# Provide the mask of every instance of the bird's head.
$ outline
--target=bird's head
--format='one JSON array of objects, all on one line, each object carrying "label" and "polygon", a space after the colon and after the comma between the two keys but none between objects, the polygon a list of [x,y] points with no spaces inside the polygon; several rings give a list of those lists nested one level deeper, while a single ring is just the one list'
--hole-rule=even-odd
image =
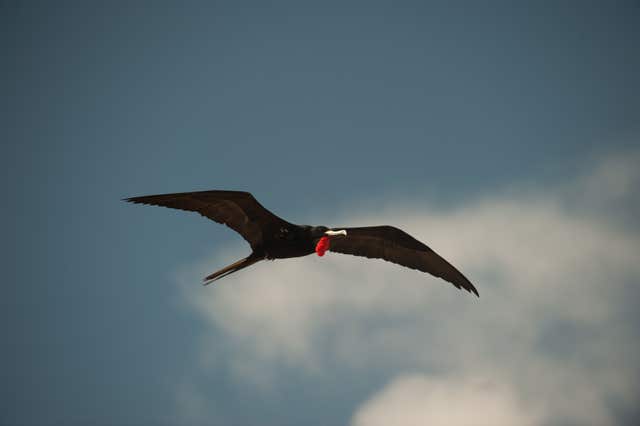
[{"label": "bird's head", "polygon": [[312,232],[314,239],[317,239],[315,249],[316,253],[320,256],[324,256],[325,252],[330,249],[330,240],[336,237],[341,236],[343,237],[347,235],[347,231],[343,229],[344,230],[333,230],[323,226],[318,227],[313,227]]},{"label": "bird's head", "polygon": [[332,237],[339,236],[346,236],[348,231],[344,230],[333,230],[327,227],[323,226],[317,226],[311,228],[312,237],[316,238],[320,238],[324,236]]}]

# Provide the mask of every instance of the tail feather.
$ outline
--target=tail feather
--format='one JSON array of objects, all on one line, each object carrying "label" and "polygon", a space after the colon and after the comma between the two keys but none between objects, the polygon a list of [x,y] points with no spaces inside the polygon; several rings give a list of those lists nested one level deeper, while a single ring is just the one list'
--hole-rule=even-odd
[{"label": "tail feather", "polygon": [[203,279],[203,285],[207,285],[234,272],[238,271],[252,265],[259,261],[263,258],[253,256],[253,254],[248,257],[240,260],[217,271],[209,275]]}]

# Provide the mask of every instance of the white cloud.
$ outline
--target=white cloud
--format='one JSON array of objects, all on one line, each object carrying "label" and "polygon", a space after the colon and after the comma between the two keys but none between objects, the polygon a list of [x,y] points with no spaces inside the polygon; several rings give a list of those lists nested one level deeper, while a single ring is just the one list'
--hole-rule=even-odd
[{"label": "white cloud", "polygon": [[472,379],[449,378],[442,380],[419,375],[399,377],[365,403],[356,413],[352,422],[353,426],[418,426],[437,425],[460,426],[523,426],[537,424],[537,414],[528,409],[523,403],[515,399],[513,390],[491,382]]},{"label": "white cloud", "polygon": [[[231,354],[222,360],[243,380],[268,388],[273,382],[273,366],[278,365],[311,377],[333,367],[358,375],[373,369],[399,375],[406,370],[443,372],[436,382],[430,377],[400,379],[358,410],[354,424],[366,424],[383,407],[398,411],[404,390],[419,387],[422,396],[405,401],[410,405],[442,402],[456,387],[470,407],[484,401],[494,408],[496,419],[520,419],[515,424],[571,422],[598,425],[613,424],[610,399],[631,405],[637,393],[638,357],[638,316],[630,306],[640,293],[640,238],[597,210],[585,211],[585,204],[574,202],[578,192],[595,204],[622,202],[634,191],[629,182],[638,182],[639,171],[620,159],[623,178],[616,177],[616,159],[608,160],[591,174],[557,190],[546,188],[517,192],[517,188],[442,211],[415,201],[386,205],[379,203],[377,210],[346,213],[327,223],[360,225],[390,223],[407,230],[460,268],[480,289],[480,300],[431,276],[383,262],[330,253],[323,258],[314,257],[262,263],[226,278],[206,290],[194,284],[213,269],[246,255],[244,247],[217,255],[217,259],[186,268],[180,275],[188,302],[210,326],[224,333]],[[489,377],[498,387],[482,397],[465,377]]]},{"label": "white cloud", "polygon": [[584,184],[586,191],[586,198],[592,199],[602,202],[613,202],[626,199],[631,196],[637,196],[640,189],[640,173],[637,171],[640,164],[640,153],[636,152],[632,152],[610,157],[597,166],[594,172],[584,179]]}]

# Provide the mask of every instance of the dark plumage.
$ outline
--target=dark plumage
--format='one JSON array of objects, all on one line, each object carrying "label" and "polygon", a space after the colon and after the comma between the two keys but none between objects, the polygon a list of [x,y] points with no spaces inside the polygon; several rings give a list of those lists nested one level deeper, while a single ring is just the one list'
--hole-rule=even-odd
[{"label": "dark plumage", "polygon": [[304,256],[313,253],[319,240],[326,235],[330,239],[330,251],[370,258],[378,258],[410,268],[429,273],[477,295],[478,291],[468,279],[454,267],[427,246],[400,229],[390,226],[381,226],[350,228],[329,228],[322,226],[294,225],[280,218],[266,209],[249,192],[212,190],[208,191],[155,195],[128,198],[124,201],[142,204],[154,205],[196,212],[219,223],[224,224],[240,234],[251,246],[252,252],[248,257],[209,275],[203,280],[207,284],[265,259],[280,259]]}]

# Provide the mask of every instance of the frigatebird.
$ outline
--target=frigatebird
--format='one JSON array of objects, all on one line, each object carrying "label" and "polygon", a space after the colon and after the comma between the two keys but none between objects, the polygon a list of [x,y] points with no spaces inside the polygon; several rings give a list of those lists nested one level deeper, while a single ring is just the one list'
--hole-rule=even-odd
[{"label": "frigatebird", "polygon": [[287,222],[265,208],[249,192],[218,190],[165,194],[126,198],[124,201],[196,212],[216,222],[226,225],[241,235],[251,246],[252,252],[249,256],[219,270],[204,278],[205,285],[266,259],[282,259],[305,256],[315,252],[322,257],[327,249],[334,252],[384,260],[431,274],[449,282],[459,289],[464,289],[479,296],[478,291],[468,279],[452,265],[427,246],[403,231],[393,226],[376,226],[347,228],[319,226],[297,225]]}]

